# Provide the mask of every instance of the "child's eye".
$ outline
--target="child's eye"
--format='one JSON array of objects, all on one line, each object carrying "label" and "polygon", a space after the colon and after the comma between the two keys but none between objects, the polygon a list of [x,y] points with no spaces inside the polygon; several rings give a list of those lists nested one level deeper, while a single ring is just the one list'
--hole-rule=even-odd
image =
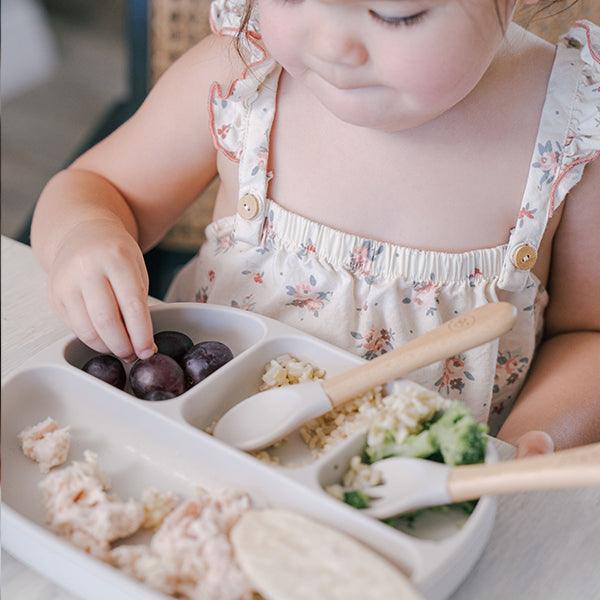
[{"label": "child's eye", "polygon": [[369,10],[369,14],[377,21],[393,27],[408,26],[416,24],[422,20],[428,12],[428,10],[424,10],[416,14],[404,17],[387,17],[380,15],[373,10]]}]

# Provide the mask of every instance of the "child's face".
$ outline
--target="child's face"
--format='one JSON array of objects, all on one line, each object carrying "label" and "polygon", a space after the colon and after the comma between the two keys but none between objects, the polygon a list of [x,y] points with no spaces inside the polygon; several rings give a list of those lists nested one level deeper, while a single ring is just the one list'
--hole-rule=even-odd
[{"label": "child's face", "polygon": [[[263,42],[271,54],[292,76],[300,81],[338,118],[351,124],[389,131],[396,131],[418,126],[442,114],[461,100],[474,88],[490,65],[503,39],[494,0],[257,0]],[[514,0],[499,0],[501,14],[511,10]],[[395,26],[380,19],[400,24]]]}]

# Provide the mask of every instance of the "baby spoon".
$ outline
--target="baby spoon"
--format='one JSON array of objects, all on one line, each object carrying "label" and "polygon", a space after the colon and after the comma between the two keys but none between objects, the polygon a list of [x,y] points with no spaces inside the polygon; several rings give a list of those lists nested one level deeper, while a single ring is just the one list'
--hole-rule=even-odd
[{"label": "baby spoon", "polygon": [[287,435],[308,421],[324,414],[376,386],[404,376],[417,369],[486,343],[506,333],[514,324],[517,312],[512,303],[500,302],[482,306],[452,319],[433,330],[392,351],[329,379],[275,388],[251,396],[230,409],[217,423],[214,430],[214,436],[242,450],[254,450],[266,447]]},{"label": "baby spoon", "polygon": [[421,508],[474,499],[483,496],[541,490],[600,486],[600,442],[551,454],[492,464],[477,464],[454,467],[423,459],[393,457],[376,462],[373,466],[383,477],[385,483],[362,490],[371,500],[371,506],[363,511],[379,520]]}]

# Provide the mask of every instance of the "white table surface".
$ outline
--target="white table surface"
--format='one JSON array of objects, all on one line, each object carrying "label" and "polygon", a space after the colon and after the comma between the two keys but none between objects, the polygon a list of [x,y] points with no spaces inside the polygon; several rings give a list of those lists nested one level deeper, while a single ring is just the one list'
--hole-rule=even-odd
[{"label": "white table surface", "polygon": [[[455,600],[600,600],[600,488],[554,492],[539,492],[499,498],[497,517],[490,541],[477,565],[451,598]],[[35,260],[29,247],[2,236],[1,255],[2,378],[6,376],[32,355],[69,332],[51,312],[46,299],[46,275]],[[74,597],[2,551],[1,587],[3,600],[70,600]]]}]

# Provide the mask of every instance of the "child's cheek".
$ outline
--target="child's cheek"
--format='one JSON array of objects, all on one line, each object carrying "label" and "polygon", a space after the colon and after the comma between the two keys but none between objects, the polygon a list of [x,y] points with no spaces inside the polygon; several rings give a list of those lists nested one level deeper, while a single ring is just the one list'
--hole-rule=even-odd
[{"label": "child's cheek", "polygon": [[433,11],[429,21],[425,20],[421,26],[417,25],[413,29],[404,31],[403,35],[380,37],[373,41],[373,49],[381,60],[381,64],[387,64],[386,80],[397,82],[401,90],[425,107],[449,108],[470,93],[481,79],[489,66],[502,40],[502,34],[492,2],[478,2],[470,2],[468,8],[457,2],[450,2]]},{"label": "child's cheek", "polygon": [[301,42],[301,34],[290,20],[288,15],[285,19],[278,16],[278,11],[272,8],[265,10],[260,13],[260,29],[264,45],[274,59],[293,75],[301,71],[302,65],[298,49],[302,47]]},{"label": "child's cheek", "polygon": [[455,46],[443,49],[439,48],[413,53],[407,52],[396,63],[388,62],[389,68],[385,74],[386,83],[402,92],[424,108],[449,108],[467,95],[477,85],[489,64],[491,57],[487,57],[484,52],[477,54]]}]

